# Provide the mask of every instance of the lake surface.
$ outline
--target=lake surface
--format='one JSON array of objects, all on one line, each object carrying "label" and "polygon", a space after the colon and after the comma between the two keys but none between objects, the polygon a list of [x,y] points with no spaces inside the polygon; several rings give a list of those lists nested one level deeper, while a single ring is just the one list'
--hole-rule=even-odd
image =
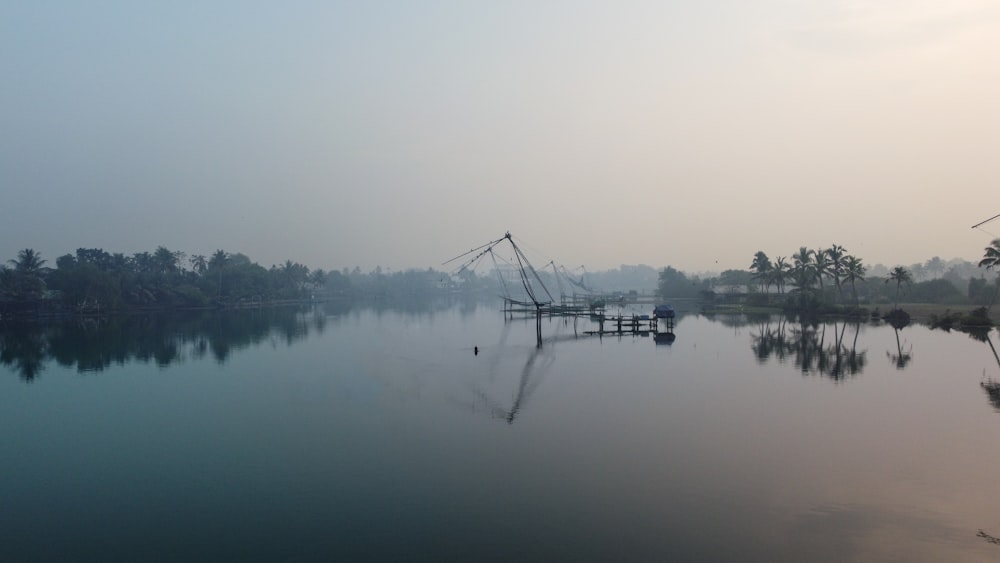
[{"label": "lake surface", "polygon": [[533,560],[990,561],[1000,559],[1000,415],[984,384],[1000,377],[997,359],[987,342],[914,324],[898,331],[887,325],[823,323],[813,326],[776,318],[680,316],[670,345],[648,336],[587,336],[598,327],[588,319],[542,319],[543,346],[537,348],[534,318],[506,320],[495,303],[446,306],[250,311],[182,317],[142,317],[0,331],[0,560],[269,561],[356,560]]}]

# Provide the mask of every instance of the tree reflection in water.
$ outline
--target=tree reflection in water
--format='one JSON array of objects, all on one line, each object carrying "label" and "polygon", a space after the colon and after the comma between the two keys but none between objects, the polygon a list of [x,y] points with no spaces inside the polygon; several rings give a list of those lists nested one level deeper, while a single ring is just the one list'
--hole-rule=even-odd
[{"label": "tree reflection in water", "polygon": [[[756,332],[751,333],[751,347],[759,363],[765,363],[773,357],[781,364],[792,358],[795,366],[805,375],[818,373],[837,381],[860,374],[867,363],[867,350],[858,351],[857,346],[861,323],[857,321],[836,321],[822,324],[802,318],[796,322],[782,316],[776,322],[768,315],[750,318],[756,325]],[[849,347],[846,341],[848,325],[853,325],[853,334]]]},{"label": "tree reflection in water", "polygon": [[269,308],[237,311],[210,311],[171,314],[163,313],[114,317],[78,319],[61,323],[0,325],[0,364],[10,367],[26,382],[32,381],[44,370],[47,363],[53,361],[61,366],[74,368],[81,373],[102,371],[113,365],[124,365],[131,362],[154,363],[162,367],[187,359],[203,359],[209,354],[219,363],[225,363],[235,351],[277,337],[289,344],[306,336],[313,330],[321,332],[325,329],[326,315],[325,311],[295,308]]},{"label": "tree reflection in water", "polygon": [[6,330],[0,331],[0,364],[12,367],[25,382],[32,382],[44,369],[44,365],[49,353],[48,339],[42,328],[38,326],[30,326],[20,330]]},{"label": "tree reflection in water", "polygon": [[[1000,357],[995,346],[992,341],[991,336],[993,328],[988,326],[968,326],[957,329],[967,334],[975,340],[987,343],[998,366],[1000,369]],[[1000,412],[1000,381],[991,377],[987,378],[984,369],[983,380],[979,383],[987,397],[988,401],[995,411]],[[976,535],[989,543],[996,545],[1000,545],[1000,538],[986,532],[982,529],[979,529]]]},{"label": "tree reflection in water", "polygon": [[895,335],[897,346],[897,352],[894,354],[889,351],[886,352],[887,357],[893,362],[896,368],[900,370],[904,369],[912,359],[912,345],[904,352],[900,337],[900,330],[909,325],[909,319],[902,320],[893,318],[888,321],[895,331]]},{"label": "tree reflection in water", "polygon": [[[965,327],[960,329],[975,340],[986,343],[989,347],[995,360],[1000,368],[1000,357],[991,339],[992,327]],[[984,372],[984,378],[980,383],[981,387],[987,395],[988,400],[995,410],[1000,411],[1000,380],[991,377],[987,378]]]},{"label": "tree reflection in water", "polygon": [[[993,330],[993,326],[969,325],[955,327],[957,330],[966,334],[974,340],[986,343],[990,349],[991,353],[999,368],[1000,368],[1000,356],[991,338]],[[992,377],[987,377],[984,369],[980,385],[994,409],[1000,412],[1000,381]],[[942,324],[931,327],[949,332],[953,328],[951,324]]]}]

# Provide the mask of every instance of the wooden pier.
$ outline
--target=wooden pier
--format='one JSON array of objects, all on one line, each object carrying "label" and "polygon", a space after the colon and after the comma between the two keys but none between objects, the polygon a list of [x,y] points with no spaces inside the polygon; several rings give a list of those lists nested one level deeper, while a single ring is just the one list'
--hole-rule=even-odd
[{"label": "wooden pier", "polygon": [[602,334],[615,333],[619,334],[630,333],[658,333],[659,327],[662,323],[668,332],[673,332],[673,319],[660,319],[651,315],[628,315],[606,316],[602,314],[592,316],[592,320],[598,322],[598,331],[586,331],[585,334]]}]

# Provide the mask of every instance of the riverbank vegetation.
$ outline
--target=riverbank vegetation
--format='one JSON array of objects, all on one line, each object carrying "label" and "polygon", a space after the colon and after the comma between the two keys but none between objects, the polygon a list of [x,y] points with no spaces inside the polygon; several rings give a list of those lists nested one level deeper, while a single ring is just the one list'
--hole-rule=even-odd
[{"label": "riverbank vegetation", "polygon": [[689,276],[669,266],[660,271],[658,293],[663,299],[699,297],[707,310],[723,310],[766,311],[816,315],[867,316],[902,315],[893,311],[917,309],[919,316],[931,320],[938,318],[954,323],[982,323],[984,314],[988,321],[989,309],[1000,293],[1000,285],[995,277],[987,277],[988,270],[1000,267],[1000,241],[994,241],[979,265],[962,260],[945,261],[939,257],[908,266],[897,265],[890,269],[880,265],[870,268],[861,258],[851,254],[841,245],[813,249],[803,246],[790,255],[771,258],[763,250],[754,253],[747,270],[728,270],[716,277]]},{"label": "riverbank vegetation", "polygon": [[126,255],[97,248],[83,248],[59,257],[51,264],[33,249],[23,249],[15,258],[0,266],[0,317],[147,310],[224,308],[319,300],[369,298],[380,299],[426,296],[459,291],[480,291],[492,287],[487,280],[469,273],[455,277],[432,269],[388,272],[379,268],[364,274],[360,269],[324,271],[290,261],[266,268],[243,254],[218,250],[209,256],[187,254],[161,246],[153,251]]},{"label": "riverbank vegetation", "polygon": [[[20,251],[16,257],[0,265],[0,316],[86,314],[122,311],[245,307],[290,302],[363,299],[399,302],[424,297],[454,295],[492,296],[504,293],[494,270],[481,275],[474,271],[444,272],[430,268],[393,271],[378,267],[367,273],[358,268],[326,271],[290,261],[264,268],[246,255],[219,250],[209,255],[190,255],[161,246],[152,251],[126,255],[97,248],[80,248],[51,262],[30,248]],[[536,271],[555,300],[568,299],[578,292],[606,295],[656,295],[661,299],[698,299],[706,311],[736,310],[851,316],[885,315],[902,306],[913,316],[964,323],[960,316],[980,307],[988,311],[1000,293],[1000,286],[990,270],[1000,269],[1000,241],[994,241],[979,263],[933,257],[926,262],[889,268],[879,264],[871,267],[840,245],[812,249],[803,246],[788,255],[771,257],[762,250],[750,257],[748,269],[732,269],[716,273],[688,274],[668,265],[659,271],[647,265],[626,266],[603,272],[587,272],[582,266],[572,271]]]}]

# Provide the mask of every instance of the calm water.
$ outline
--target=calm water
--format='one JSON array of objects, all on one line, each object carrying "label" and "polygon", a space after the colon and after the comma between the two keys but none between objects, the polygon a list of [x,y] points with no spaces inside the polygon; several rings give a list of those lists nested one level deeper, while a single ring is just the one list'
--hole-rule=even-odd
[{"label": "calm water", "polygon": [[183,318],[154,317],[0,332],[0,560],[600,560],[925,561],[1000,560],[1000,489],[1000,416],[982,384],[1000,373],[989,344],[960,333],[837,323],[809,326],[778,319],[681,317],[670,345],[643,336],[599,337],[582,334],[597,327],[589,321],[543,320],[543,347],[535,347],[535,320],[505,321],[494,303],[406,311],[373,309],[251,312]]}]

